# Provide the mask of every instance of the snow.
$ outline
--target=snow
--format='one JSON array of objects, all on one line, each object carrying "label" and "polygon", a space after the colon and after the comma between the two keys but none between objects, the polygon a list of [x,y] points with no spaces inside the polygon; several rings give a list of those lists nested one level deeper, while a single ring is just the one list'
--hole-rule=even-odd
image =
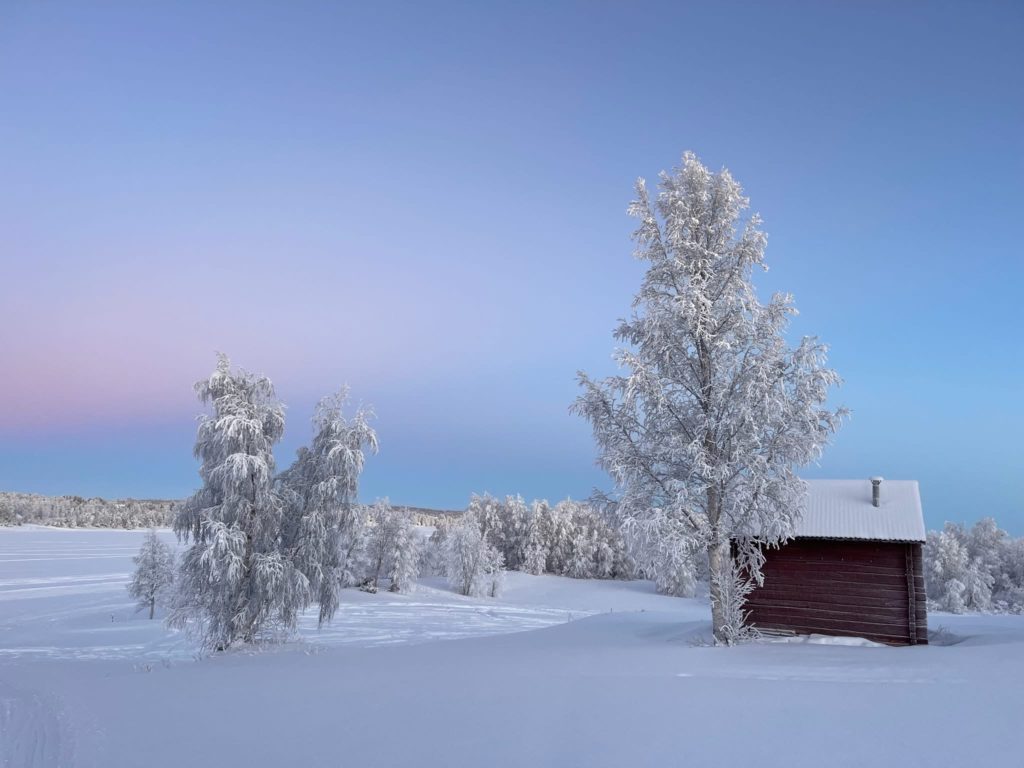
[{"label": "snow", "polygon": [[808,480],[808,493],[802,516],[795,529],[795,536],[893,541],[924,542],[926,534],[918,485],[917,481],[884,480],[881,484],[880,507],[874,507],[872,503],[872,487],[869,479],[859,480]]},{"label": "snow", "polygon": [[816,637],[754,643],[730,649],[711,646],[707,602],[658,596],[647,582],[591,581],[511,573],[501,600],[455,596],[440,579],[426,579],[411,596],[345,590],[335,623],[318,634],[315,611],[302,621],[300,642],[260,650],[195,658],[191,643],[135,611],[125,588],[144,532],[0,528],[0,765],[14,768],[171,766],[516,766],[727,765],[755,761],[762,766],[878,765],[943,766],[1019,764],[1019,711],[1024,679],[1024,616],[931,615],[930,626],[943,628],[941,644],[904,649]]}]

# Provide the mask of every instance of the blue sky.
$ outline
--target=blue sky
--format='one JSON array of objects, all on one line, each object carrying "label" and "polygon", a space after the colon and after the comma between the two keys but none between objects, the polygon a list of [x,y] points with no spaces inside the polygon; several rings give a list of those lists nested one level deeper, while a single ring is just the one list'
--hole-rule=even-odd
[{"label": "blue sky", "polygon": [[603,484],[587,425],[569,413],[576,369],[610,373],[611,329],[627,310],[642,273],[630,256],[632,182],[674,165],[688,148],[714,168],[729,166],[764,218],[771,271],[759,278],[760,290],[791,290],[801,311],[793,332],[819,334],[846,382],[836,398],[855,413],[812,476],[920,479],[929,526],[993,514],[1010,531],[1024,535],[1022,265],[1019,226],[1024,188],[1024,6],[1014,3],[359,3],[7,3],[0,6],[0,225],[4,234],[0,260],[0,488],[37,492],[178,497],[195,487],[193,382],[213,369],[215,349],[272,377],[289,408],[289,429],[278,456],[283,465],[307,438],[314,400],[347,382],[357,400],[375,405],[382,450],[364,474],[363,495],[428,506],[461,507],[472,491],[580,498]]}]

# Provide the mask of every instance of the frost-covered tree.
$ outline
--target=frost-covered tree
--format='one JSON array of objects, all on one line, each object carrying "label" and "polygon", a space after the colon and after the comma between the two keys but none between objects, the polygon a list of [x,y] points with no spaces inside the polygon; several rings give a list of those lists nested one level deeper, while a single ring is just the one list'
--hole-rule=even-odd
[{"label": "frost-covered tree", "polygon": [[344,415],[348,392],[343,390],[319,401],[313,417],[314,437],[309,447],[300,448],[293,464],[276,479],[275,488],[284,503],[286,512],[282,529],[282,550],[308,581],[308,601],[295,607],[302,608],[311,600],[319,604],[319,624],[331,620],[339,606],[340,590],[355,583],[363,575],[361,559],[367,535],[367,512],[357,504],[358,482],[365,463],[366,454],[377,450],[376,434],[369,422],[373,414],[367,409],[358,409],[350,419]]},{"label": "frost-covered tree", "polygon": [[[751,278],[754,268],[764,268],[765,238],[758,215],[745,216],[749,201],[726,169],[714,174],[688,152],[677,170],[661,174],[657,199],[651,202],[643,179],[628,212],[638,220],[635,256],[649,265],[629,318],[621,321],[614,336],[625,345],[615,355],[624,373],[599,381],[580,373],[583,392],[573,407],[592,424],[601,464],[614,480],[616,509],[625,528],[652,545],[666,539],[683,549],[705,552],[709,561],[713,632],[717,643],[733,643],[743,617],[730,614],[746,584],[761,581],[762,546],[779,544],[791,536],[806,490],[795,469],[818,458],[844,415],[824,407],[831,388],[841,380],[825,365],[826,347],[807,336],[792,349],[784,336],[795,311],[790,295],[777,294],[762,305]],[[730,555],[730,543],[735,541],[738,565]]]},{"label": "frost-covered tree", "polygon": [[525,560],[527,541],[530,525],[531,512],[529,507],[520,495],[506,497],[499,509],[501,520],[500,534],[496,538],[496,545],[503,556],[506,568],[510,570],[517,570],[521,569]]},{"label": "frost-covered tree", "polygon": [[535,500],[530,507],[530,512],[527,524],[523,550],[523,560],[521,568],[524,572],[534,575],[538,575],[544,572],[548,557],[548,543],[546,537],[546,520],[549,510],[549,504],[543,500]]},{"label": "frost-covered tree", "polygon": [[1024,539],[1013,539],[997,526],[993,518],[984,518],[968,530],[962,525],[947,522],[941,532],[929,531],[924,552],[924,569],[928,599],[937,609],[957,613],[968,611],[1024,612]]},{"label": "frost-covered tree", "polygon": [[559,574],[567,574],[572,556],[572,542],[575,535],[575,522],[573,514],[576,509],[574,502],[566,499],[552,506],[545,505],[547,514],[544,523],[544,530],[547,543],[547,560],[545,569],[548,573]]},{"label": "frost-covered tree", "polygon": [[221,650],[235,642],[252,642],[263,628],[294,615],[295,605],[304,603],[308,595],[308,580],[280,550],[282,515],[282,503],[271,487],[274,470],[273,447],[284,431],[284,411],[268,378],[231,368],[229,358],[220,354],[215,373],[195,386],[200,400],[212,406],[213,413],[200,417],[194,453],[201,461],[202,487],[180,507],[173,527],[181,539],[191,543],[181,562],[177,595],[169,620],[172,626],[198,628],[203,645]]},{"label": "frost-covered tree", "polygon": [[401,514],[390,505],[387,498],[377,501],[370,509],[369,515],[370,527],[367,548],[368,572],[367,578],[375,592],[380,578],[389,571],[394,555],[399,529],[401,525]]},{"label": "frost-covered tree", "polygon": [[137,611],[149,609],[149,619],[153,619],[156,606],[170,597],[174,579],[174,554],[171,548],[159,538],[155,530],[151,529],[147,534],[138,554],[132,559],[136,566],[132,579],[127,588],[131,597],[137,601]]},{"label": "frost-covered tree", "polygon": [[501,553],[487,541],[477,510],[483,507],[479,504],[477,508],[470,508],[448,532],[445,540],[446,570],[450,585],[461,594],[469,596],[497,596],[502,582],[503,559]]},{"label": "frost-covered tree", "polygon": [[447,576],[447,539],[448,533],[453,523],[447,519],[438,521],[430,535],[420,548],[419,559],[419,574],[431,576]]},{"label": "frost-covered tree", "polygon": [[403,511],[396,511],[396,517],[394,533],[394,543],[390,558],[388,573],[390,580],[390,591],[394,592],[407,593],[412,591],[419,573],[419,561],[420,543],[410,515]]}]

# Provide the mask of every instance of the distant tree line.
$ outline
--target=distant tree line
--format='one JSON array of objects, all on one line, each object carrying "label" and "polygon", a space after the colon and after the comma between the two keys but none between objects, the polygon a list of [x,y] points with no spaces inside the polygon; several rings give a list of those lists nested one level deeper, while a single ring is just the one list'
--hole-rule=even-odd
[{"label": "distant tree line", "polygon": [[486,494],[473,496],[466,511],[459,516],[435,519],[433,532],[423,552],[421,567],[424,572],[447,577],[455,590],[466,595],[497,596],[503,570],[516,570],[536,575],[545,573],[580,578],[626,578],[638,575],[636,566],[617,527],[610,523],[595,506],[566,499],[554,505],[543,499],[528,503],[520,496],[507,496],[503,499]]},{"label": "distant tree line", "polygon": [[[86,498],[75,495],[49,496],[38,494],[11,492],[0,492],[0,526],[13,526],[31,524],[73,528],[77,527],[131,529],[171,527],[177,506],[181,500],[123,499]],[[440,510],[399,505],[393,505],[393,510],[409,516],[414,525],[434,527],[462,513],[457,510]]]},{"label": "distant tree line", "polygon": [[153,500],[86,498],[71,495],[59,496],[46,496],[37,494],[2,492],[0,496],[0,526],[13,526],[25,524],[33,524],[72,528],[77,527],[120,528],[130,529],[169,526],[173,517],[176,502],[171,500]]}]

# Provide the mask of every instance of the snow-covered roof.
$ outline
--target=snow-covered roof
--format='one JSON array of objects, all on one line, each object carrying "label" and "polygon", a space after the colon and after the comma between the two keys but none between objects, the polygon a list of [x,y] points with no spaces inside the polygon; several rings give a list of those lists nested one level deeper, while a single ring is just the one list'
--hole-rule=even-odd
[{"label": "snow-covered roof", "polygon": [[808,488],[807,502],[801,520],[796,527],[795,536],[802,537],[917,542],[925,542],[925,529],[918,485],[917,481],[883,480],[880,485],[880,506],[876,507],[872,505],[872,485],[869,479],[857,480],[807,480]]}]

